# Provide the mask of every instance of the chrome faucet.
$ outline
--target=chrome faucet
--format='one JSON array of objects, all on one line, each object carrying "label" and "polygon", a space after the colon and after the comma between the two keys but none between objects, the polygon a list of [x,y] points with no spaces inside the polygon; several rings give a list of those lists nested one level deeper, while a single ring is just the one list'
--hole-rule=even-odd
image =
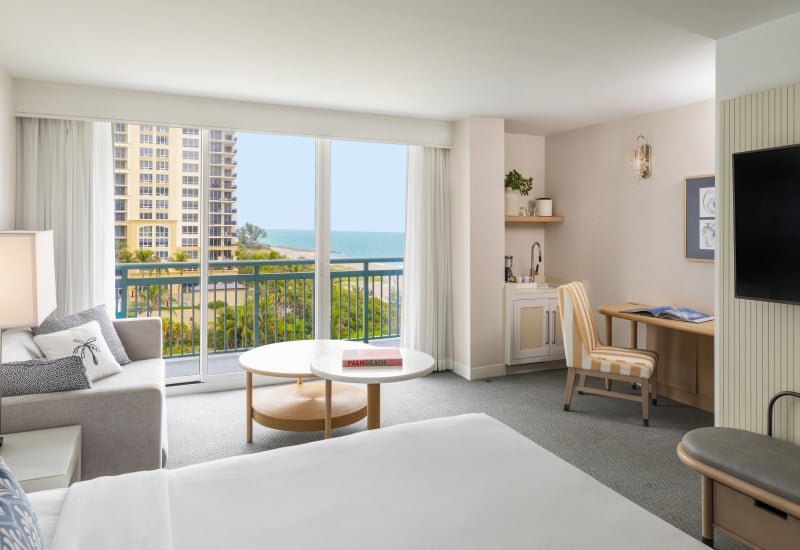
[{"label": "chrome faucet", "polygon": [[[536,275],[538,275],[540,265],[542,261],[542,245],[537,241],[532,244],[531,250],[531,262],[530,275],[532,278]],[[538,260],[536,264],[534,270],[534,250],[538,245],[539,251]]]}]

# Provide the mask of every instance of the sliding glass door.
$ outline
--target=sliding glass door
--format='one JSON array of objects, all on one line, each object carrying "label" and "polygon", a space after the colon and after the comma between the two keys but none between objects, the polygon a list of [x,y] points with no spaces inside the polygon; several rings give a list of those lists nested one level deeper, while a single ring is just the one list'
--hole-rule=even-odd
[{"label": "sliding glass door", "polygon": [[396,345],[400,330],[400,299],[404,237],[407,146],[389,144],[336,140],[330,146],[331,185],[330,247],[331,291],[331,334],[333,338],[356,339],[376,343],[383,340]]},{"label": "sliding glass door", "polygon": [[212,375],[239,373],[237,358],[245,350],[268,343],[325,336],[328,331],[331,337],[373,341],[398,337],[401,291],[406,148],[402,146],[158,125],[114,123],[117,317],[161,316],[164,329],[164,353],[169,383],[208,379]]}]

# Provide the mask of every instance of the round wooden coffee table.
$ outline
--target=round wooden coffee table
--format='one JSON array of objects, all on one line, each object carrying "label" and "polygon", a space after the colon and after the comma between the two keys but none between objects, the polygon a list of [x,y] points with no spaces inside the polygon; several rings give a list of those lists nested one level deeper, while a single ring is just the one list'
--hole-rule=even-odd
[{"label": "round wooden coffee table", "polygon": [[399,348],[403,359],[403,365],[398,367],[343,367],[341,355],[329,354],[318,356],[312,359],[311,371],[318,376],[325,379],[326,393],[326,402],[331,404],[330,414],[326,410],[325,437],[330,437],[332,428],[337,426],[333,423],[333,404],[336,400],[327,398],[333,394],[335,385],[331,381],[367,384],[367,396],[368,406],[367,429],[375,429],[380,427],[380,384],[384,383],[408,380],[424,376],[432,372],[435,366],[435,359],[427,353],[405,348]]},{"label": "round wooden coffee table", "polygon": [[[303,379],[317,377],[310,369],[312,360],[329,356],[341,361],[342,349],[373,347],[363,343],[338,340],[299,340],[271,344],[251,349],[239,356],[239,365],[246,373],[246,407],[247,415],[246,442],[252,442],[253,421],[270,428],[291,431],[323,431],[326,426],[325,418],[326,407],[324,382],[318,381],[307,383]],[[332,390],[330,426],[335,428],[349,425],[362,419],[367,415],[367,402],[366,393],[362,388],[346,384],[337,384]],[[253,374],[267,376],[298,379],[296,384],[288,384],[262,390],[254,398],[253,391]]]}]

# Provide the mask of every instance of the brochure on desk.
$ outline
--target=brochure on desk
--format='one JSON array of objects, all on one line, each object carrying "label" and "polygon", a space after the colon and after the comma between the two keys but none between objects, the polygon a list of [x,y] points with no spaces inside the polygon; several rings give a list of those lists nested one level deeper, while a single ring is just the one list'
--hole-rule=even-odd
[{"label": "brochure on desk", "polygon": [[678,308],[670,306],[661,306],[657,307],[640,307],[621,311],[627,313],[673,320],[683,321],[695,323],[701,323],[714,320],[713,316],[700,312],[690,308]]}]

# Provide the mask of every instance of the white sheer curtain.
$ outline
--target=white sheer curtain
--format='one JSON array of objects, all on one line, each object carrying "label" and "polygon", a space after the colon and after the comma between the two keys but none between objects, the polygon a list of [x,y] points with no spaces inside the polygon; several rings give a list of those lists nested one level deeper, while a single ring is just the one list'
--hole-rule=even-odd
[{"label": "white sheer curtain", "polygon": [[453,369],[453,337],[451,268],[449,150],[437,148],[410,146],[408,156],[408,171],[406,215],[402,322],[401,337],[403,346],[431,354],[436,361],[437,370]]},{"label": "white sheer curtain", "polygon": [[58,314],[72,313],[100,304],[107,304],[110,312],[114,311],[114,283],[113,167],[110,124],[63,120],[17,118],[16,228],[31,230],[54,229]]}]

